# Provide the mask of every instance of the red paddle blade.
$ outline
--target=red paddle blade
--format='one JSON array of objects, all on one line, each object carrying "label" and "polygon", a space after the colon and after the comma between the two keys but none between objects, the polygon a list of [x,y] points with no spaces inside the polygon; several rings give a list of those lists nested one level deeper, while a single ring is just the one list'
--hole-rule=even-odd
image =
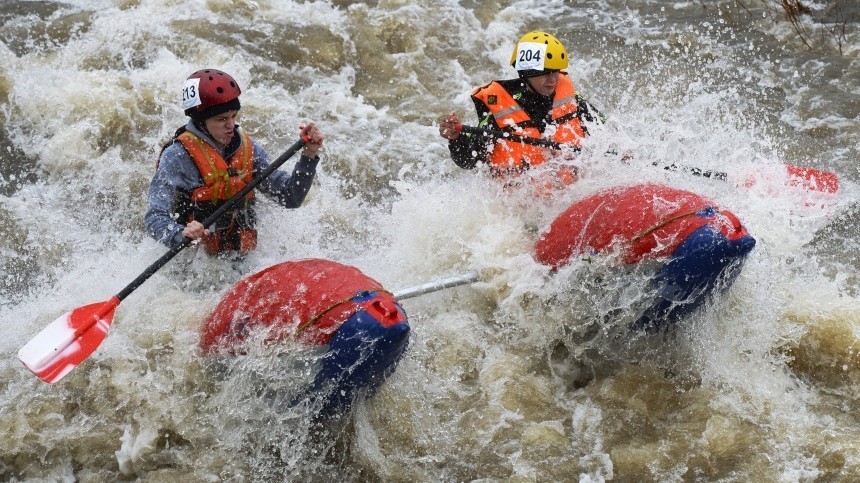
[{"label": "red paddle blade", "polygon": [[788,176],[787,185],[794,187],[799,187],[813,191],[818,191],[826,193],[836,193],[839,188],[839,180],[836,174],[831,172],[797,166],[789,165],[786,168]]},{"label": "red paddle blade", "polygon": [[770,191],[778,192],[781,186],[797,189],[811,193],[820,193],[828,195],[835,194],[839,188],[839,179],[835,173],[816,169],[790,165],[774,165],[759,167],[745,176],[744,185],[748,187],[759,185]]},{"label": "red paddle blade", "polygon": [[79,307],[61,316],[50,324],[20,349],[18,355],[23,364],[43,381],[50,383],[57,382],[95,351],[104,339],[111,324],[115,309],[121,300],[114,297],[107,301]]}]

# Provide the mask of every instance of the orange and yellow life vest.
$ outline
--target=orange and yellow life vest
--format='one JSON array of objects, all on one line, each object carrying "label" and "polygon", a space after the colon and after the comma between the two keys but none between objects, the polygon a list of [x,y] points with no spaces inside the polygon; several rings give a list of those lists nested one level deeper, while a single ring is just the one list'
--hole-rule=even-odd
[{"label": "orange and yellow life vest", "polygon": [[[203,180],[204,184],[193,191],[191,201],[195,203],[203,201],[209,201],[217,203],[228,199],[253,180],[253,146],[249,136],[242,131],[240,147],[227,163],[214,147],[199,137],[189,131],[185,131],[177,138],[183,145],[195,163]],[[252,190],[247,197],[254,196]]]},{"label": "orange and yellow life vest", "polygon": [[[194,219],[195,213],[202,218],[201,212],[214,212],[221,203],[227,200],[244,188],[253,178],[253,164],[254,150],[250,137],[240,130],[241,142],[239,147],[227,162],[215,148],[193,133],[186,131],[177,137],[191,157],[200,173],[204,184],[192,191],[190,200],[194,209],[189,221]],[[254,217],[252,213],[246,213],[242,217],[236,215],[239,210],[250,210],[254,192],[250,191],[245,197],[245,203],[241,203],[231,212],[226,213],[223,217],[229,224],[215,223],[219,227],[201,240],[207,252],[211,254],[216,254],[232,250],[244,253],[252,250],[256,247],[257,233],[254,227]]]},{"label": "orange and yellow life vest", "polygon": [[[506,131],[522,136],[541,139],[541,134],[531,121],[530,117],[511,95],[496,81],[474,90],[472,95],[481,100],[491,113],[498,127]],[[567,75],[560,75],[558,83],[553,99],[551,118],[556,124],[556,129],[550,140],[554,142],[570,144],[578,147],[585,134],[580,120],[577,115],[578,107],[574,85]],[[501,173],[521,171],[530,167],[540,165],[546,161],[546,148],[525,143],[498,139],[488,160],[492,168]]]}]

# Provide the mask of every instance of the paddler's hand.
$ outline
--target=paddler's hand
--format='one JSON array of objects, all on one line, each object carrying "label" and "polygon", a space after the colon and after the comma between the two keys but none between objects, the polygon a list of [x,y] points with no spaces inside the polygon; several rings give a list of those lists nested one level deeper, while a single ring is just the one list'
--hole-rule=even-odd
[{"label": "paddler's hand", "polygon": [[447,140],[451,141],[459,137],[460,133],[457,129],[457,127],[460,123],[456,114],[452,112],[443,117],[440,121],[439,128],[440,136]]},{"label": "paddler's hand", "polygon": [[300,125],[300,137],[306,140],[306,143],[302,152],[302,155],[310,158],[316,157],[318,151],[322,146],[325,137],[313,122],[306,125]]},{"label": "paddler's hand", "polygon": [[206,227],[197,221],[191,221],[183,230],[182,235],[187,238],[194,240],[200,239],[204,236],[209,235],[209,230],[205,228]]}]

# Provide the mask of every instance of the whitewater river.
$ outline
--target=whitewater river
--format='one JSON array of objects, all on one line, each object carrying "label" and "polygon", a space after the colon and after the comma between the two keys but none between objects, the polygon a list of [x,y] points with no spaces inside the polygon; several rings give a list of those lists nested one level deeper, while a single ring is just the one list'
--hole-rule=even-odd
[{"label": "whitewater river", "polygon": [[[860,65],[856,0],[841,2],[841,16],[822,1],[808,0],[814,15],[801,18],[811,50],[771,2],[607,0],[561,1],[440,0],[318,1],[236,0],[72,0],[64,3],[11,0],[0,3],[0,357],[0,481],[857,481],[860,477],[860,257],[859,245]],[[260,201],[260,248],[239,269],[251,273],[284,260],[319,257],[357,267],[392,291],[469,270],[482,270],[481,282],[403,301],[412,326],[411,345],[401,364],[377,395],[340,418],[314,425],[311,415],[271,402],[270,389],[295,390],[309,377],[315,355],[296,346],[264,347],[243,358],[213,363],[197,351],[200,325],[241,272],[188,249],[121,303],[105,343],[66,378],[53,386],[40,381],[17,360],[18,349],[55,318],[78,306],[109,299],[165,252],[142,228],[146,192],[160,147],[186,119],[179,106],[180,89],[187,75],[208,66],[234,74],[243,89],[240,123],[276,157],[296,140],[299,124],[315,120],[327,136],[316,182],[302,208],[286,211],[268,200]],[[603,188],[639,182],[661,183],[702,194],[738,216],[758,242],[732,287],[667,334],[637,334],[621,330],[642,294],[645,274],[604,256],[576,262],[553,276],[532,258],[535,237],[570,203]],[[585,179],[548,199],[501,187],[484,173],[455,167],[435,123],[453,110],[467,123],[477,122],[468,94],[472,87],[515,75],[507,63],[516,38],[536,28],[559,36],[571,54],[570,73],[579,91],[607,116],[576,159]],[[782,163],[834,171],[842,181],[838,195],[822,197],[765,181],[746,186]],[[728,172],[728,182],[664,171],[651,165],[673,163]],[[626,163],[607,151],[634,154]]]}]

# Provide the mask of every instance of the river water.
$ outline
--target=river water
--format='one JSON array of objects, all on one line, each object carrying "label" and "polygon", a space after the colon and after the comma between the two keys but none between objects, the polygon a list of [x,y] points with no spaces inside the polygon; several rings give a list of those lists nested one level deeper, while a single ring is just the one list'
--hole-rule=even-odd
[{"label": "river water", "polygon": [[[853,481],[860,479],[860,254],[859,245],[860,68],[856,1],[808,2],[813,14],[801,18],[809,47],[770,1],[475,1],[73,0],[66,3],[7,1],[0,4],[0,317],[5,334],[0,341],[0,479],[51,481]],[[482,270],[482,282],[404,301],[413,330],[408,354],[377,395],[341,418],[320,423],[301,410],[273,403],[269,390],[294,388],[310,376],[316,355],[299,347],[262,347],[245,357],[214,364],[196,351],[199,326],[239,273],[188,249],[120,304],[108,337],[95,353],[57,385],[43,384],[18,362],[17,350],[51,321],[77,306],[108,299],[166,251],[143,232],[145,194],[160,146],[185,119],[178,104],[183,79],[203,66],[233,73],[243,88],[241,122],[275,156],[295,141],[299,123],[315,120],[328,136],[316,183],[302,208],[288,211],[261,201],[260,248],[242,266],[246,274],[288,259],[318,257],[353,265],[393,290],[468,270]],[[620,268],[612,256],[577,262],[552,276],[531,257],[535,237],[570,203],[602,188],[639,182],[663,183],[705,195],[740,218],[758,243],[732,287],[667,334],[619,332],[643,295],[643,270]],[[594,126],[578,162],[585,178],[550,199],[502,189],[484,173],[460,170],[450,159],[434,123],[450,110],[474,125],[470,88],[514,75],[507,62],[515,39],[533,28],[551,31],[565,43],[572,58],[569,71],[579,91],[609,118],[604,126]],[[819,196],[765,181],[748,187],[743,182],[783,163],[834,171],[842,182],[837,196]],[[729,183],[665,171],[651,163],[686,165],[729,172]],[[634,153],[626,163],[606,151]]]}]

